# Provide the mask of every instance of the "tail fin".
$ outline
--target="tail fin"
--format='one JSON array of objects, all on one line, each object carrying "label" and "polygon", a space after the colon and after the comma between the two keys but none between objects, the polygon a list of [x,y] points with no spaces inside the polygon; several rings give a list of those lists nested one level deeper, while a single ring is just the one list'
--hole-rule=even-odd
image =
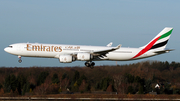
[{"label": "tail fin", "polygon": [[142,48],[148,51],[148,50],[155,49],[164,50],[166,46],[172,32],[173,28],[169,27],[164,28],[156,37],[155,37],[146,45],[142,47],[139,48]]},{"label": "tail fin", "polygon": [[146,45],[142,47],[139,47],[143,49],[136,55],[131,59],[133,59],[139,56],[140,56],[146,52],[152,49],[158,49],[158,52],[157,50],[154,52],[159,54],[171,51],[173,50],[165,50],[165,48],[170,37],[171,33],[173,29],[174,28],[165,27],[167,28],[165,28],[153,39]]}]

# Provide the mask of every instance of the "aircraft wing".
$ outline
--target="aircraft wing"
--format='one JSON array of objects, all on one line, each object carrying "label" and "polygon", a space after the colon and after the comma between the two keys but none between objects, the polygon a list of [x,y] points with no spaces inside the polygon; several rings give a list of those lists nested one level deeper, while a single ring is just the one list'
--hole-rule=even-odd
[{"label": "aircraft wing", "polygon": [[[119,49],[121,46],[121,44],[116,47],[110,49],[102,50],[95,51],[87,52],[88,53],[89,53],[94,56],[102,56],[108,53],[109,52]],[[77,57],[77,55],[79,53],[72,53],[74,54],[69,54],[72,55],[73,57]]]},{"label": "aircraft wing", "polygon": [[107,47],[111,47],[113,43],[111,41],[107,46]]},{"label": "aircraft wing", "polygon": [[109,52],[119,49],[121,46],[121,44],[117,46],[117,47],[105,50],[101,50],[95,51],[92,53],[91,54],[95,56],[102,55],[104,55],[108,53]]}]

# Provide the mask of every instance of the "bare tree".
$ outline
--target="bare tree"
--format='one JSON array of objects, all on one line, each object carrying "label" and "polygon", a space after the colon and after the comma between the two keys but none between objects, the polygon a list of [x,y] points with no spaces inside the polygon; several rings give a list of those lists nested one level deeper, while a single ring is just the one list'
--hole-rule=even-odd
[{"label": "bare tree", "polygon": [[35,91],[34,89],[35,94],[40,95],[48,94],[47,93],[48,89],[51,83],[52,83],[50,77],[47,77],[44,83],[43,82],[40,86],[36,87]]},{"label": "bare tree", "polygon": [[118,93],[125,94],[126,92],[127,86],[126,81],[127,81],[123,75],[114,75],[113,78],[114,82],[114,86]]}]

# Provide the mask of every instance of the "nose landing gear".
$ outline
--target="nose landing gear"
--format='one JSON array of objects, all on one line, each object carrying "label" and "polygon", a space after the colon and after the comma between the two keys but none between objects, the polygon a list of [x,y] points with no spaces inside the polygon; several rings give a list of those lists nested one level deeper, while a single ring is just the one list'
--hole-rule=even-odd
[{"label": "nose landing gear", "polygon": [[19,60],[18,61],[20,64],[22,62],[21,57],[22,56],[18,56]]},{"label": "nose landing gear", "polygon": [[90,67],[92,70],[94,67],[95,63],[90,61],[86,61],[88,62],[85,62],[85,66]]}]

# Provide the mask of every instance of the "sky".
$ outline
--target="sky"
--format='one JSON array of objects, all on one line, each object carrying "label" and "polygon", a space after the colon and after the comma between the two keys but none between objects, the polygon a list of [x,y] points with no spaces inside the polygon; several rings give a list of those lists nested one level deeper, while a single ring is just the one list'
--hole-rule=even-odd
[{"label": "sky", "polygon": [[[106,46],[108,43],[113,42],[113,46],[116,46],[122,43],[122,47],[140,47],[145,45],[152,39],[165,27],[172,27],[174,28],[169,41],[166,48],[175,49],[175,50],[169,53],[156,56],[144,59],[132,61],[118,61],[117,63],[120,65],[140,62],[149,60],[156,61],[180,62],[180,38],[180,11],[179,0],[0,0],[0,63],[0,67],[31,67],[35,66],[46,67],[63,67],[84,66],[84,61],[78,61],[71,63],[60,63],[58,59],[46,58],[42,58],[22,57],[22,63],[18,63],[18,57],[7,53],[4,50],[4,48],[11,44],[16,43],[29,42],[34,43],[36,42],[41,43],[62,44]],[[116,61],[99,61],[95,62],[97,66],[102,65],[116,65]]]}]

